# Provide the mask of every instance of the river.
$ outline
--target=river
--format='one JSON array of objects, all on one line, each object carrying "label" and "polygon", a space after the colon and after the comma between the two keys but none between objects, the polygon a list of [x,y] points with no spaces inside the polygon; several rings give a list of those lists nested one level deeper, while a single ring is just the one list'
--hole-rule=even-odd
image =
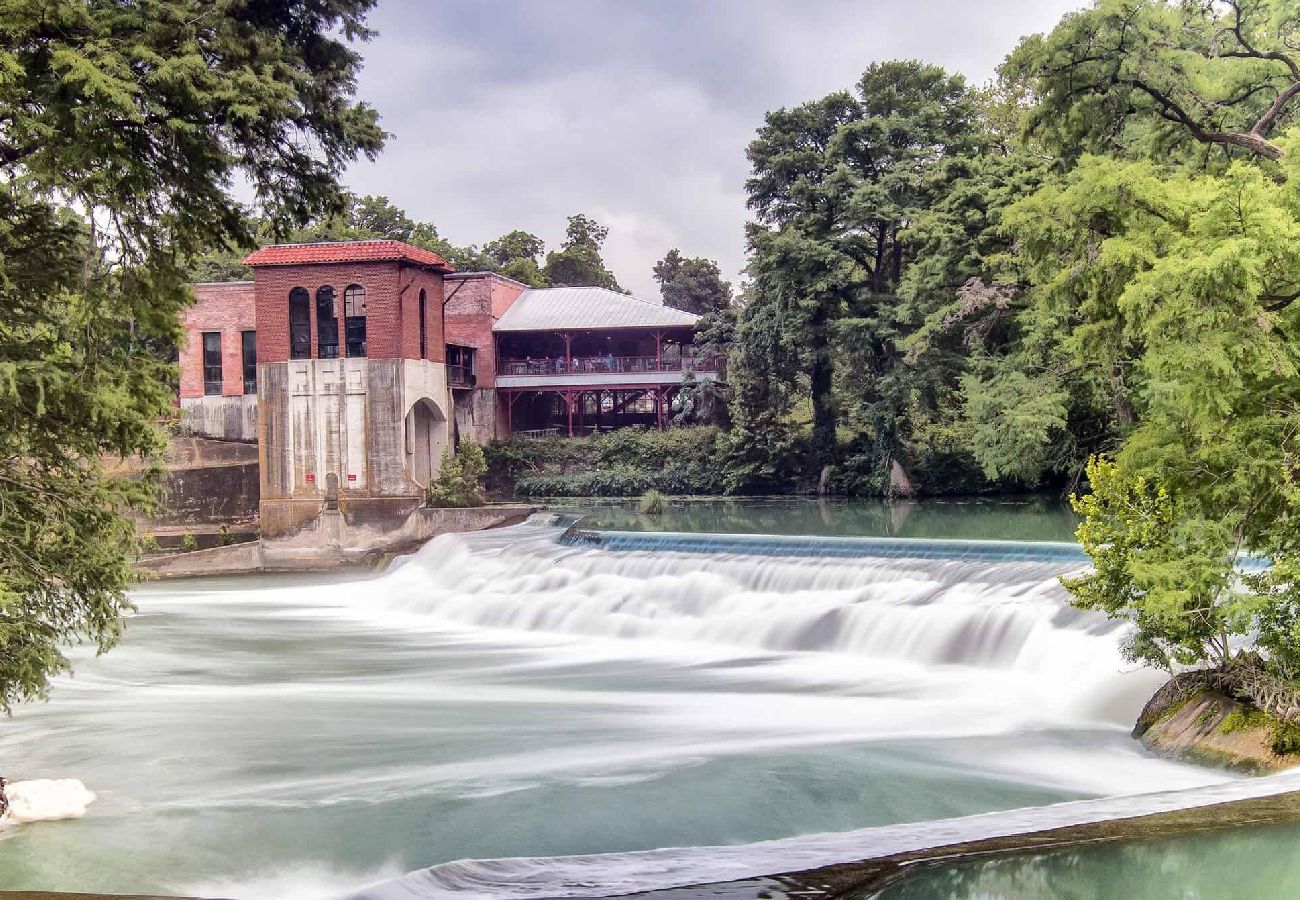
[{"label": "river", "polygon": [[[1134,717],[1162,676],[1122,662],[1117,625],[1068,609],[1056,577],[1070,565],[1020,554],[937,559],[924,553],[865,558],[819,555],[816,546],[703,552],[662,547],[632,551],[559,544],[557,527],[527,526],[437,539],[387,572],[362,576],[225,578],[142,585],[123,645],[102,658],[75,650],[76,677],[58,679],[49,703],[24,706],[0,726],[0,771],[12,778],[78,778],[99,795],[86,817],[0,831],[0,888],[171,893],[237,897],[430,896],[459,891],[519,896],[616,893],[762,874],[776,864],[846,860],[933,822],[936,834],[958,817],[1096,798],[1235,786],[1236,776],[1152,758],[1127,736]],[[599,507],[595,519],[607,528],[874,536],[1061,541],[1070,535],[1070,514],[1049,504],[922,504],[908,508],[790,501],[773,504],[693,504],[648,521],[624,506]],[[947,896],[942,881],[931,895],[919,879],[905,896]]]}]

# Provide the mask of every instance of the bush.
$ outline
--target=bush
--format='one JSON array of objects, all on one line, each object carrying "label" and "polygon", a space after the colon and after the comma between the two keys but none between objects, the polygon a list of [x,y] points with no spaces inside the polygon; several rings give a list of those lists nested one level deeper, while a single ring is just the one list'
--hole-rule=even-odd
[{"label": "bush", "polygon": [[186,530],[183,534],[179,544],[179,548],[181,552],[190,552],[198,549],[198,545],[196,537],[191,531]]},{"label": "bush", "polygon": [[228,526],[224,524],[220,526],[218,534],[218,546],[228,546],[234,543],[235,537],[231,532]]},{"label": "bush", "polygon": [[477,443],[466,439],[453,454],[449,448],[445,448],[437,477],[432,481],[427,491],[426,502],[430,507],[461,508],[483,505],[484,500],[482,479],[488,467],[483,450]]},{"label": "bush", "polygon": [[644,494],[641,499],[638,507],[640,512],[647,515],[661,515],[666,511],[667,503],[665,496],[657,490],[651,489]]},{"label": "bush", "polygon": [[488,483],[496,494],[532,498],[571,496],[637,497],[651,490],[678,495],[714,495],[723,493],[723,462],[718,429],[711,427],[675,427],[663,431],[628,428],[590,437],[572,438],[515,438],[487,447]]},{"label": "bush", "polygon": [[139,538],[139,549],[142,554],[155,554],[161,552],[162,549],[156,537],[153,533],[146,533]]}]

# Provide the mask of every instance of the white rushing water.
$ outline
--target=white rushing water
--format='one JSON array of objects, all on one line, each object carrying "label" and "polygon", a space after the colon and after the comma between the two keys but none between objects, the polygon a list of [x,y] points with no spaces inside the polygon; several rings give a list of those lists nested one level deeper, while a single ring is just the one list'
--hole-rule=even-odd
[{"label": "white rushing water", "polygon": [[462,892],[503,896],[589,896],[740,877],[861,857],[960,835],[1005,831],[1278,787],[1282,780],[1249,780],[1152,758],[1127,736],[1132,720],[1163,676],[1124,663],[1118,626],[1065,606],[1060,562],[857,559],[587,549],[558,545],[554,528],[524,527],[437,539],[387,573],[355,581],[247,580],[148,586],[124,647],[101,659],[78,659],[79,676],[56,685],[50,706],[24,709],[0,733],[0,772],[81,778],[101,796],[88,815],[75,823],[40,823],[0,838],[0,888],[167,891],[240,897],[334,896],[379,881],[363,896],[391,898]]}]

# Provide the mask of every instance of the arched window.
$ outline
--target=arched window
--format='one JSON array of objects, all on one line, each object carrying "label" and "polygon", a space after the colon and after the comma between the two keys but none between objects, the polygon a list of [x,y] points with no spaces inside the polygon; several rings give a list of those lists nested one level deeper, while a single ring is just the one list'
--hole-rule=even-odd
[{"label": "arched window", "polygon": [[337,358],[339,354],[338,321],[335,306],[335,289],[327,285],[318,288],[316,296],[317,340],[318,345],[317,354],[318,358],[325,359]]},{"label": "arched window", "polygon": [[310,311],[310,295],[304,287],[294,287],[289,294],[290,359],[307,359],[311,357]]},{"label": "arched window", "polygon": [[419,293],[419,353],[420,359],[427,359],[426,291],[422,288]]},{"label": "arched window", "polygon": [[346,353],[348,357],[365,357],[367,353],[366,348],[366,314],[365,291],[362,286],[353,283],[344,290],[344,307],[346,342]]}]

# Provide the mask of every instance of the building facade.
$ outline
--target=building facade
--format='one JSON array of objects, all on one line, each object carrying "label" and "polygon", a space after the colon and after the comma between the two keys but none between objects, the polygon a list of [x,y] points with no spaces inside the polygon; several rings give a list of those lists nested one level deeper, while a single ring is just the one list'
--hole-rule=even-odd
[{"label": "building facade", "polygon": [[391,240],[274,246],[254,252],[245,262],[254,270],[257,335],[258,435],[261,471],[261,517],[263,534],[286,533],[315,518],[322,508],[339,508],[356,517],[390,515],[419,505],[451,437],[442,319],[443,277],[451,268],[436,254]]},{"label": "building facade", "polygon": [[354,519],[399,515],[421,504],[445,450],[466,437],[482,443],[515,435],[580,435],[630,425],[665,427],[676,395],[689,380],[719,380],[719,361],[700,357],[690,345],[698,316],[601,288],[534,289],[494,273],[457,273],[437,254],[396,241],[379,240],[269,246],[247,257],[254,281],[195,285],[196,303],[184,314],[185,339],[179,355],[181,421],[198,435],[259,443],[261,529],[268,537],[292,532],[333,508]]}]

